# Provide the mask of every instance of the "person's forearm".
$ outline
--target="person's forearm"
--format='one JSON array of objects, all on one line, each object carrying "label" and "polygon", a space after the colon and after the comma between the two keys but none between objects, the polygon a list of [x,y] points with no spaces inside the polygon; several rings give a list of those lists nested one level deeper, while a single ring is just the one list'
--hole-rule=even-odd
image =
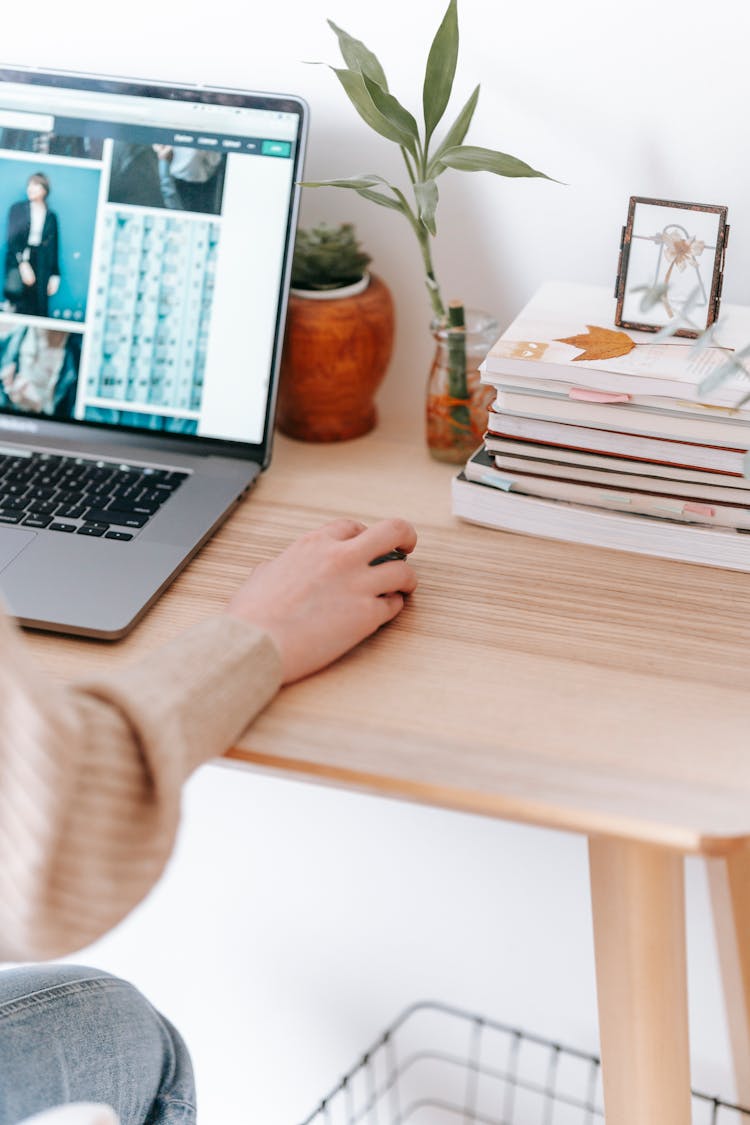
[{"label": "person's forearm", "polygon": [[278,655],[268,636],[252,626],[223,616],[209,620],[121,674],[65,688],[54,685],[35,671],[7,619],[0,623],[0,959],[23,960],[56,957],[86,945],[118,922],[148,891],[160,875],[172,848],[177,825],[181,784],[198,765],[223,751],[276,692],[280,681]]}]

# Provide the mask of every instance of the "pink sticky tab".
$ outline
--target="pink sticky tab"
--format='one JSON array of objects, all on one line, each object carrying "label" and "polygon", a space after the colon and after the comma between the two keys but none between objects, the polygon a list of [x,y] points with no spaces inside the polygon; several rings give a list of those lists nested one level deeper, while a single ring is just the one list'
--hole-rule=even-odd
[{"label": "pink sticky tab", "polygon": [[683,507],[683,512],[710,517],[715,517],[715,509],[709,506],[693,502],[687,502]]},{"label": "pink sticky tab", "polygon": [[569,389],[568,396],[571,399],[587,402],[596,403],[625,403],[630,402],[631,396],[625,393],[613,393],[595,390],[588,388],[580,388],[574,387]]}]

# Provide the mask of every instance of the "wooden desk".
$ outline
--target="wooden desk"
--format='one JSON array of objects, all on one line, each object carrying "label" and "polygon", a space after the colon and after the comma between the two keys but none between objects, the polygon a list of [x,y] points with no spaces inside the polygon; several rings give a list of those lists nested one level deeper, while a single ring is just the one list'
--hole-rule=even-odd
[{"label": "wooden desk", "polygon": [[686,1125],[690,1121],[683,880],[683,854],[704,853],[709,866],[741,1102],[750,1105],[750,756],[747,733],[750,704],[750,576],[505,534],[460,523],[450,515],[450,468],[431,461],[422,447],[376,435],[339,446],[308,446],[278,439],[272,468],[248,502],[195,560],[128,640],[118,645],[35,635],[31,647],[53,673],[70,677],[107,662],[129,660],[220,606],[251,564],[273,555],[301,532],[342,513],[370,520],[397,513],[415,521],[421,536],[415,559],[422,585],[398,620],[330,669],[282,692],[234,748],[230,756],[258,768],[425,803],[579,832],[589,837],[607,1125]]}]

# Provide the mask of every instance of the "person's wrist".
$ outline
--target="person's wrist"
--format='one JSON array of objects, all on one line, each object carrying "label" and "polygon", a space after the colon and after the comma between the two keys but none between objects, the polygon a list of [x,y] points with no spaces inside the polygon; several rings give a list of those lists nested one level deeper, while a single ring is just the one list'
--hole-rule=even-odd
[{"label": "person's wrist", "polygon": [[266,636],[271,643],[279,659],[282,671],[282,680],[286,683],[286,665],[284,647],[279,634],[279,630],[274,629],[273,626],[261,620],[255,615],[250,615],[239,607],[230,602],[222,611],[223,615],[234,621],[239,621],[247,628],[261,633]]}]

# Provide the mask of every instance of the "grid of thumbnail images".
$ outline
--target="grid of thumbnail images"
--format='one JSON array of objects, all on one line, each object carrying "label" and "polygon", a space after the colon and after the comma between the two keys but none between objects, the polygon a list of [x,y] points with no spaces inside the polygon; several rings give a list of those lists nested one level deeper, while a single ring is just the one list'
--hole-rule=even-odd
[{"label": "grid of thumbnail images", "polygon": [[0,301],[0,409],[195,434],[200,412],[227,156],[210,150],[0,129],[0,233],[4,283]]}]

